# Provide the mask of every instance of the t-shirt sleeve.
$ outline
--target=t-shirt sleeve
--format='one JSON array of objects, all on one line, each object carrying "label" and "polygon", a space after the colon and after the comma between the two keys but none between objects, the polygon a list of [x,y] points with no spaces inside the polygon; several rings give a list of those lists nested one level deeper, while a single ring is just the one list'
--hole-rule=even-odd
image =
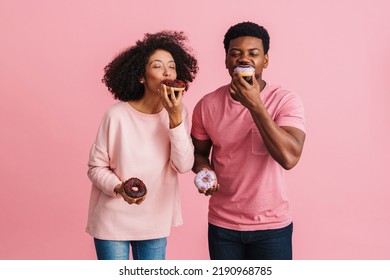
[{"label": "t-shirt sleeve", "polygon": [[284,96],[281,101],[281,106],[279,111],[276,117],[275,122],[280,126],[289,126],[297,128],[305,132],[305,123],[304,108],[303,103],[299,96],[295,94],[290,92],[290,93]]},{"label": "t-shirt sleeve", "polygon": [[209,135],[208,135],[204,126],[203,120],[202,107],[202,100],[200,100],[195,107],[193,111],[192,121],[191,134],[193,137],[199,140],[206,140],[210,139]]}]

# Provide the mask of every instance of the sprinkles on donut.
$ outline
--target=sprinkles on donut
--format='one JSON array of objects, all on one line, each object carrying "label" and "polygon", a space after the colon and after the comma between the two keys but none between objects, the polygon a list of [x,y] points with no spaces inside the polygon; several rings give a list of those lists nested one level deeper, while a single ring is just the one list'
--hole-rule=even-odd
[{"label": "sprinkles on donut", "polygon": [[234,69],[234,73],[237,73],[245,79],[249,84],[253,85],[253,82],[252,77],[255,71],[255,70],[252,66],[248,65],[239,65]]},{"label": "sprinkles on donut", "polygon": [[171,79],[164,79],[162,82],[162,84],[166,85],[168,90],[171,88],[173,88],[174,91],[184,91],[186,87],[186,84],[182,81],[178,79],[173,80]]},{"label": "sprinkles on donut", "polygon": [[197,173],[194,179],[194,182],[197,188],[201,191],[206,191],[214,186],[216,181],[216,176],[213,170],[203,169]]},{"label": "sprinkles on donut", "polygon": [[124,182],[123,187],[124,190],[126,194],[127,195],[132,198],[137,200],[141,199],[146,195],[147,191],[147,189],[143,181],[137,178],[133,177],[134,178],[129,178],[128,180]]}]

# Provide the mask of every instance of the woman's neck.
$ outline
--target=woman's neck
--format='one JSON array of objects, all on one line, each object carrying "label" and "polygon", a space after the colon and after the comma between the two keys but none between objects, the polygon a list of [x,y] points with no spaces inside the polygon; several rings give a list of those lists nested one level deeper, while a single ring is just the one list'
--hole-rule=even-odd
[{"label": "woman's neck", "polygon": [[155,114],[160,112],[163,108],[160,98],[158,95],[153,95],[147,94],[145,93],[141,100],[132,100],[127,102],[135,109],[143,113],[150,114]]}]

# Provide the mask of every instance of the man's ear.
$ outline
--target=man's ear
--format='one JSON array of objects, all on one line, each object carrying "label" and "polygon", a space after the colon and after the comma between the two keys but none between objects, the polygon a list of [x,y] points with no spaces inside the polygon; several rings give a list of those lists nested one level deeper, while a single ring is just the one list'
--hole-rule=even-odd
[{"label": "man's ear", "polygon": [[266,55],[265,53],[264,60],[263,69],[266,69],[268,67],[269,61],[269,57],[268,52]]}]

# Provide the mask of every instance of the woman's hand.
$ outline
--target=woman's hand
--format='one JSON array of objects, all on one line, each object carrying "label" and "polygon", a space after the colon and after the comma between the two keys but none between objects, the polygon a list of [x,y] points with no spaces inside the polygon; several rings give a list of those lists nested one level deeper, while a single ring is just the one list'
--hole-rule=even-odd
[{"label": "woman's hand", "polygon": [[132,198],[128,196],[124,190],[123,184],[125,183],[123,181],[122,183],[115,186],[114,191],[115,193],[120,194],[127,203],[131,204],[135,204],[139,205],[146,199],[146,195],[142,197],[143,198],[137,200],[137,199]]},{"label": "woman's hand", "polygon": [[160,94],[161,101],[164,107],[167,111],[169,115],[169,127],[172,128],[176,127],[181,124],[182,120],[181,114],[182,106],[183,91],[177,91],[175,95],[175,93],[172,87],[170,87],[169,93],[166,86],[167,85],[161,84],[159,92]]}]

